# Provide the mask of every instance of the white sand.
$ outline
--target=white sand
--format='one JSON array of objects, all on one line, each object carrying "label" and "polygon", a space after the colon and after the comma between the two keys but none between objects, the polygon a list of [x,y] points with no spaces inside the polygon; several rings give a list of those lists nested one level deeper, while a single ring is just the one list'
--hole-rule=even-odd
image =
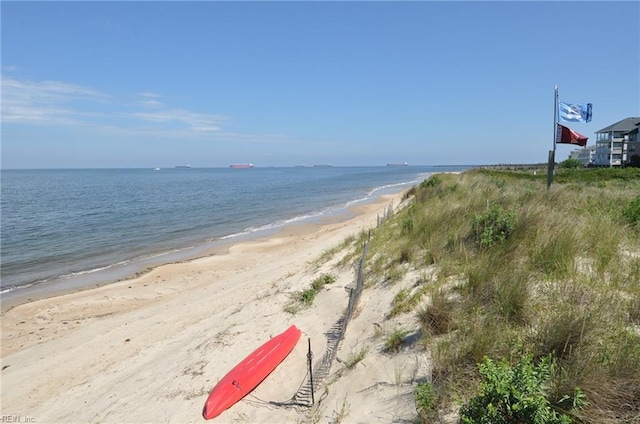
[{"label": "white sand", "polygon": [[[351,354],[367,346],[367,357],[350,371],[336,360],[316,397],[316,408],[275,406],[290,400],[306,377],[307,338],[311,338],[315,364],[324,354],[327,341],[325,335],[343,314],[349,298],[345,287],[355,281],[354,268],[338,268],[333,261],[316,270],[309,263],[344,239],[373,227],[390,202],[398,207],[402,193],[356,208],[356,218],[340,223],[292,226],[269,238],[234,245],[228,252],[188,262],[162,266],[134,279],[113,283],[97,288],[20,305],[1,315],[1,416],[39,423],[169,423],[205,422],[200,413],[210,390],[229,370],[261,344],[294,323],[304,334],[291,354],[255,391],[211,422],[283,423],[288,422],[392,422],[416,417],[411,383],[425,377],[428,367],[425,354],[406,350],[394,356],[382,353],[383,340],[376,329],[396,325],[415,327],[412,316],[401,317],[393,324],[385,320],[393,297],[401,287],[365,289],[337,356],[344,361]],[[312,280],[326,271],[337,276],[337,281],[318,294],[312,306],[293,315],[284,311],[291,294],[309,287]]]}]

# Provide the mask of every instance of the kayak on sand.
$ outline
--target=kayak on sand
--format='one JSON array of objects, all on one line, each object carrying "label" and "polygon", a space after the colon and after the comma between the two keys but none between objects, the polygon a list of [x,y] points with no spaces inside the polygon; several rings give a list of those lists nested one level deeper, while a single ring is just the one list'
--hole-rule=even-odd
[{"label": "kayak on sand", "polygon": [[262,382],[288,355],[293,350],[301,335],[301,331],[293,324],[284,332],[272,338],[254,351],[225,375],[211,391],[204,406],[202,415],[206,419],[211,419],[217,416],[244,397]]}]

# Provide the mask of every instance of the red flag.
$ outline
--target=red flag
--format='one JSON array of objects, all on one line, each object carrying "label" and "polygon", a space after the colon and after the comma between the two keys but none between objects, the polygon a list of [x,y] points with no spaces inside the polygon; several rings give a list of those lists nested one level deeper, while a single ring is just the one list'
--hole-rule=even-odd
[{"label": "red flag", "polygon": [[557,126],[556,143],[563,143],[579,145],[583,147],[587,145],[588,137],[582,135],[558,123]]}]

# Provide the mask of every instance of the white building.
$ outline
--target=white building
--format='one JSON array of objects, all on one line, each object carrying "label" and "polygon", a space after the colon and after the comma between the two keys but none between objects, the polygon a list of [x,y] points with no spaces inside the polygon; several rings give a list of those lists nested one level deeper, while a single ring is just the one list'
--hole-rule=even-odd
[{"label": "white building", "polygon": [[596,149],[596,145],[588,146],[582,148],[576,149],[570,152],[569,159],[576,159],[580,161],[584,166],[591,166],[594,162],[595,155]]},{"label": "white building", "polygon": [[630,164],[640,164],[640,141],[638,137],[638,131],[640,127],[640,117],[628,117],[596,132],[596,146],[595,155],[593,163],[596,166],[605,166],[609,167],[618,166],[626,166]]}]

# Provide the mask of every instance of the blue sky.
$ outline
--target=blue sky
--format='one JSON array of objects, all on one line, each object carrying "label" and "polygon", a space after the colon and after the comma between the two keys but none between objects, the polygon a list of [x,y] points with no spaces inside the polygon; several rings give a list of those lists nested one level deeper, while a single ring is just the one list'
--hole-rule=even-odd
[{"label": "blue sky", "polygon": [[[553,90],[558,85],[560,102],[593,103],[593,122],[566,125],[595,141],[594,132],[628,116],[640,116],[640,2],[632,2],[118,2],[2,2],[2,168],[172,167],[178,163],[201,167],[227,166],[237,162],[251,162],[258,166],[288,166],[300,164],[373,165],[405,161],[413,165],[520,163],[545,162],[553,143]],[[574,146],[557,145],[557,159],[565,159]]]}]

